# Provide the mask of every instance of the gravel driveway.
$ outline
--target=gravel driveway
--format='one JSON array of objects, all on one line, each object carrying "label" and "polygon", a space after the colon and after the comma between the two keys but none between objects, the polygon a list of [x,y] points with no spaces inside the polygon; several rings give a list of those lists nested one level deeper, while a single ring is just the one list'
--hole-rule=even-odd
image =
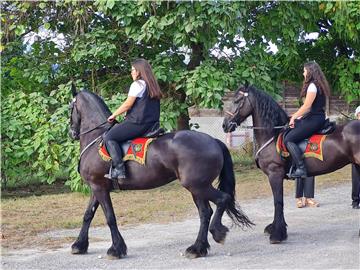
[{"label": "gravel driveway", "polygon": [[[294,197],[285,197],[285,216],[288,227],[288,240],[279,245],[270,245],[268,237],[263,234],[263,228],[273,220],[273,205],[271,197],[241,202],[242,209],[256,225],[253,229],[243,230],[236,228],[231,228],[224,246],[215,243],[209,234],[211,249],[207,257],[190,260],[182,256],[183,251],[194,242],[197,234],[199,222],[197,217],[181,222],[172,223],[164,225],[154,224],[148,224],[120,230],[128,246],[128,256],[119,260],[106,260],[106,251],[111,245],[109,228],[105,227],[90,229],[90,245],[87,255],[70,255],[70,243],[60,249],[46,251],[35,249],[2,251],[1,269],[42,269],[46,270],[81,269],[256,269],[306,269],[359,269],[359,217],[360,211],[352,209],[350,205],[351,182],[335,187],[317,190],[316,198],[322,205],[318,208],[310,208],[296,209]],[[38,236],[40,237],[76,237],[80,229],[55,231]],[[91,236],[101,241],[91,242]],[[229,224],[227,217],[224,223]]]}]

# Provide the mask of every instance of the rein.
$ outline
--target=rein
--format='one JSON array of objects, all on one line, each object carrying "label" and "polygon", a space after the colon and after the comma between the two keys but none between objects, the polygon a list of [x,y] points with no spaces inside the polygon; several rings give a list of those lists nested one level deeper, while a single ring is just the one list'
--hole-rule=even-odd
[{"label": "rein", "polygon": [[[288,124],[280,126],[275,126],[271,128],[267,127],[250,126],[244,126],[240,125],[233,121],[232,121],[229,123],[236,125],[236,127],[240,127],[239,126],[242,128],[253,129],[280,129],[285,128],[289,126]],[[225,111],[223,112],[233,117],[235,116],[234,114],[228,111]]]},{"label": "rein", "polygon": [[259,148],[255,155],[255,160],[257,160],[259,153],[266,147],[271,143],[274,141],[274,137],[271,138],[264,144]]},{"label": "rein", "polygon": [[[97,137],[84,148],[81,152],[79,158],[78,167],[78,171],[80,174],[80,165],[81,159],[84,153],[92,146],[96,143],[98,143],[101,139],[103,135],[103,134]],[[102,123],[94,128],[85,132],[82,132],[79,136],[90,132],[102,126],[107,123],[107,121],[103,123]],[[109,130],[113,125],[112,123],[111,126],[110,125]]]},{"label": "rein", "polygon": [[[273,128],[265,127],[247,126],[240,126],[243,128],[254,129],[260,129],[258,130],[267,129],[282,129],[289,126],[287,123],[286,125],[271,127]],[[250,102],[250,106],[254,109],[253,105],[251,101],[248,97],[249,97],[249,93],[247,92],[239,91],[240,94],[246,98]],[[234,119],[236,115],[233,113],[229,111],[225,111],[223,112],[229,115]],[[234,121],[230,121],[231,126],[232,125],[235,125],[235,128],[239,127],[240,125],[238,124]]]},{"label": "rein", "polygon": [[102,126],[106,124],[107,123],[109,122],[107,121],[104,122],[98,125],[91,129],[84,132],[82,132],[78,135],[80,136],[88,133],[96,129],[97,129]]}]

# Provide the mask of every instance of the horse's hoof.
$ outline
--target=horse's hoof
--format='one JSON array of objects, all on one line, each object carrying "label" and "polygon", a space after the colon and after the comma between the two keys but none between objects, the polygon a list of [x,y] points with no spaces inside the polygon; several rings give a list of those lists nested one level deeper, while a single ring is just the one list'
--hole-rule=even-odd
[{"label": "horse's hoof", "polygon": [[194,245],[187,248],[187,249],[185,253],[185,257],[189,259],[194,259],[200,257],[205,257],[207,255],[208,251],[207,249],[211,246],[208,245],[208,248],[204,247],[198,247]]},{"label": "horse's hoof", "polygon": [[270,244],[279,244],[283,241],[277,240],[271,240],[270,238]]},{"label": "horse's hoof", "polygon": [[83,254],[87,253],[87,250],[84,251],[77,248],[72,248],[71,250],[71,254],[76,255]]},{"label": "horse's hoof", "polygon": [[185,257],[189,259],[195,259],[199,257],[200,257],[199,254],[192,253],[188,252],[185,252]]},{"label": "horse's hoof", "polygon": [[214,230],[216,229],[211,229],[210,231],[213,237],[214,241],[220,244],[224,245],[226,238],[227,232],[229,231],[227,227],[223,226],[219,228],[221,229]]},{"label": "horse's hoof", "polygon": [[270,236],[269,241],[270,239],[270,244],[279,244],[287,239],[287,235],[285,236],[281,238],[283,239],[275,239]]},{"label": "horse's hoof", "polygon": [[109,248],[107,252],[107,258],[111,260],[120,259],[126,256],[126,250],[122,251],[117,251],[113,246]]},{"label": "horse's hoof", "polygon": [[273,230],[273,226],[274,225],[270,224],[266,226],[264,230],[264,233],[267,234],[271,235]]},{"label": "horse's hoof", "polygon": [[119,257],[120,256],[109,255],[109,254],[105,257],[109,260],[117,260],[123,258],[121,256]]},{"label": "horse's hoof", "polygon": [[84,244],[86,245],[82,245],[78,242],[75,242],[71,247],[71,254],[77,255],[78,254],[83,254],[87,253],[88,246],[88,242],[86,243]]},{"label": "horse's hoof", "polygon": [[71,254],[75,255],[84,254],[87,252],[85,250],[85,252],[78,249],[72,249],[71,252]]}]

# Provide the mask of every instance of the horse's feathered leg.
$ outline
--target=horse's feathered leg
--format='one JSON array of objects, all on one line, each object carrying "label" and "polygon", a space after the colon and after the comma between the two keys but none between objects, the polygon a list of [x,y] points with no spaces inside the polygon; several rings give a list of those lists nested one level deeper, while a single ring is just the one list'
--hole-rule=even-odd
[{"label": "horse's feathered leg", "polygon": [[117,259],[126,256],[127,252],[127,248],[125,243],[118,229],[115,214],[113,208],[109,191],[105,190],[98,190],[94,192],[96,197],[99,201],[104,213],[109,227],[111,232],[112,240],[112,246],[108,249],[107,254],[110,258]]},{"label": "horse's feathered leg", "polygon": [[207,236],[208,234],[208,230],[211,216],[213,212],[210,206],[209,201],[201,199],[193,195],[193,199],[198,209],[199,214],[200,218],[200,228],[197,239],[196,240],[194,244],[186,249],[185,257],[189,258],[193,258],[202,257],[206,256],[210,247]]},{"label": "horse's feathered leg", "polygon": [[73,244],[71,248],[71,253],[74,254],[83,254],[87,252],[88,247],[89,243],[88,238],[88,233],[91,222],[99,205],[99,203],[95,196],[92,194],[90,198],[88,206],[86,210],[83,218],[83,222],[81,230],[77,239]]},{"label": "horse's feathered leg", "polygon": [[219,140],[216,140],[221,149],[222,149],[224,161],[219,177],[219,185],[217,190],[211,186],[206,194],[207,194],[209,200],[216,204],[217,208],[214,216],[211,222],[210,227],[210,231],[212,234],[215,241],[219,243],[224,243],[228,229],[227,227],[223,225],[221,219],[225,210],[229,216],[235,224],[241,227],[250,227],[254,225],[242,211],[239,206],[236,202],[235,197],[235,178],[232,159],[229,151],[227,147],[224,143]]},{"label": "horse's feathered leg", "polygon": [[283,197],[283,180],[281,176],[274,174],[269,175],[269,180],[273,194],[275,211],[274,212],[274,219],[273,223],[268,225],[265,229],[265,233],[266,232],[270,234],[270,243],[273,244],[279,243],[287,239],[287,225],[285,221],[283,208],[284,204]]},{"label": "horse's feathered leg", "polygon": [[216,210],[214,216],[211,221],[210,227],[210,231],[212,235],[214,240],[218,243],[224,244],[226,236],[226,235],[229,230],[227,227],[222,224],[222,217],[227,205],[229,204],[230,200],[230,196],[225,193],[223,193],[219,191],[216,192],[214,188],[214,192],[218,193],[217,199],[212,198],[212,203],[213,201],[216,205]]}]

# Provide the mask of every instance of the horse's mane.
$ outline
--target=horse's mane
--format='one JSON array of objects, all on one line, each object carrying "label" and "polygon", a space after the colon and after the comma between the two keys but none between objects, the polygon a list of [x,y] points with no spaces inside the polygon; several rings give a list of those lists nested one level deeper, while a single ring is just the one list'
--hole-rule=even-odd
[{"label": "horse's mane", "polygon": [[111,114],[111,112],[110,110],[101,97],[100,97],[96,94],[87,90],[83,90],[78,93],[78,96],[80,96],[84,98],[88,104],[88,106],[92,109],[90,110],[99,116],[103,119],[107,119]]},{"label": "horse's mane", "polygon": [[[257,89],[253,86],[248,86],[247,91],[252,93],[256,102],[256,108],[258,111],[259,115],[262,120],[264,126],[272,128],[272,127],[285,125],[288,121],[288,115],[280,106],[270,95],[263,91]],[[272,131],[273,135],[277,136],[281,129],[268,129]]]}]

